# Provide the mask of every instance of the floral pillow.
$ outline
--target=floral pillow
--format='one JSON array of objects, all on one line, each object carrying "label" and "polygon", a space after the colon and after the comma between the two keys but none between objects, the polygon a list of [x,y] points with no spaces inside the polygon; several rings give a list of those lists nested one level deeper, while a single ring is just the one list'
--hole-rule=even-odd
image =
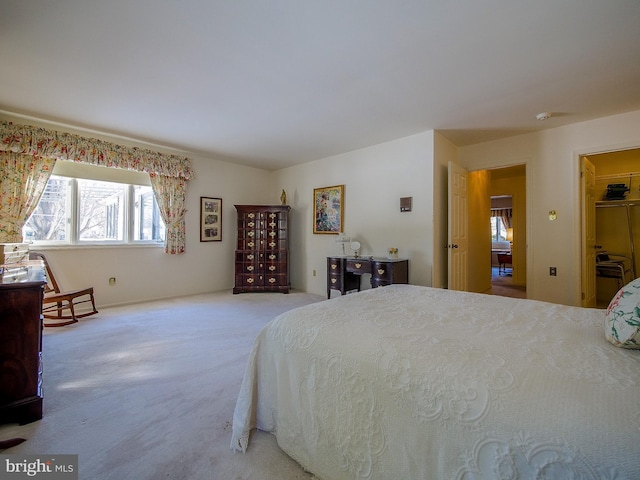
[{"label": "floral pillow", "polygon": [[640,278],[637,278],[620,289],[609,304],[606,314],[605,325],[605,334],[608,341],[617,346],[625,348],[640,349]]}]

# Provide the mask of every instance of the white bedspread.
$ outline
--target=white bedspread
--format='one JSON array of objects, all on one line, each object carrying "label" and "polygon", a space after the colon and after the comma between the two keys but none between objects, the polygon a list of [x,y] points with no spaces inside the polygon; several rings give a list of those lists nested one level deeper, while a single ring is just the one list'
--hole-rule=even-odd
[{"label": "white bedspread", "polygon": [[405,285],[392,285],[317,303],[285,313],[266,326],[256,339],[234,413],[232,448],[246,451],[251,428],[274,432],[280,447],[309,471],[324,480],[365,478],[378,479],[640,479],[640,351],[617,348],[604,340],[604,311],[508,298]]}]

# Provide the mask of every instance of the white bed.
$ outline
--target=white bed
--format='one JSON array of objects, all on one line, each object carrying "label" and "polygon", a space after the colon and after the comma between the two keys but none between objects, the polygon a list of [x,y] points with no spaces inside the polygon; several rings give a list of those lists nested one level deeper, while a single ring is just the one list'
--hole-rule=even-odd
[{"label": "white bed", "polygon": [[539,302],[406,285],[393,285],[332,299],[287,312],[270,322],[256,339],[238,398],[233,420],[232,449],[246,451],[252,428],[275,433],[280,448],[321,480],[372,479],[640,479],[640,350],[621,349],[606,341],[604,334],[604,311]]}]

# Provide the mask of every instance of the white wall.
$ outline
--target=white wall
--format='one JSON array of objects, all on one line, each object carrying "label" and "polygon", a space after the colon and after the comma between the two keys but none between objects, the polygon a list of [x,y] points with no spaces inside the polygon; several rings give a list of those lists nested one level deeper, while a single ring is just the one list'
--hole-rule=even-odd
[{"label": "white wall", "polygon": [[[231,289],[234,284],[234,252],[236,244],[236,212],[233,204],[274,202],[268,195],[269,174],[265,171],[236,165],[211,159],[191,156],[195,175],[188,185],[186,223],[186,245],[184,255],[166,255],[161,247],[87,247],[45,250],[62,284],[67,288],[94,285],[97,304],[103,306],[128,303]],[[199,242],[200,196],[222,198],[222,242]],[[108,286],[108,277],[117,277],[116,286]]]},{"label": "white wall", "polygon": [[[187,252],[182,255],[165,255],[160,248],[78,248],[46,251],[66,288],[95,286],[97,303],[102,306],[230,289],[234,284],[235,214],[234,203],[279,204],[281,189],[286,189],[291,207],[291,277],[293,289],[326,295],[326,256],[341,253],[333,235],[313,235],[313,188],[345,184],[345,231],[362,243],[364,255],[384,256],[388,246],[399,247],[401,256],[410,259],[409,279],[412,284],[446,286],[446,251],[439,250],[446,228],[446,162],[457,159],[466,169],[475,170],[527,163],[527,286],[529,298],[580,305],[580,210],[578,156],[640,146],[640,110],[629,113],[466,147],[457,148],[436,132],[430,131],[274,172],[239,166],[221,160],[190,155],[196,176],[188,185]],[[199,242],[199,196],[223,197],[223,242]],[[96,138],[172,153],[180,152],[94,133]],[[0,115],[4,119],[82,134],[86,132]],[[399,197],[413,196],[413,212],[399,212]],[[548,221],[548,210],[558,211],[558,221]],[[557,266],[558,277],[548,277],[548,266]],[[117,278],[116,287],[107,286],[111,275]]]},{"label": "white wall", "polygon": [[[579,171],[579,155],[609,151],[640,146],[640,111],[628,113],[546,130],[496,141],[459,148],[458,153],[461,165],[471,170],[527,163],[527,297],[564,304],[581,305],[581,241]],[[557,266],[557,277],[549,277],[549,266]],[[550,222],[548,212],[555,209],[558,219]]]},{"label": "white wall", "polygon": [[[399,257],[409,259],[409,281],[414,284],[431,285],[433,257],[433,130],[419,134],[273,172],[271,196],[275,198],[285,188],[291,208],[291,278],[292,288],[326,296],[326,256],[341,254],[341,247],[335,243],[335,235],[313,234],[313,188],[345,184],[344,231],[362,244],[362,255],[386,256],[387,247],[399,247]],[[413,197],[412,212],[400,213],[400,197]]]},{"label": "white wall", "polygon": [[[255,203],[279,203],[279,195],[269,198],[269,185],[270,173],[264,170],[241,166],[210,158],[185,154],[192,159],[194,175],[188,186],[186,222],[186,253],[178,255],[167,255],[161,247],[113,247],[37,248],[46,254],[62,287],[68,289],[93,286],[98,307],[231,289],[234,283],[234,252],[236,244],[236,216],[234,204]],[[223,229],[221,242],[199,242],[200,196],[223,198]],[[54,125],[29,119],[4,117],[0,116],[3,119],[25,124],[41,126],[49,129],[74,133],[132,146],[138,146],[166,153],[183,154],[172,150],[119,138],[76,130],[59,125]],[[116,286],[109,286],[108,277],[116,277]]]}]

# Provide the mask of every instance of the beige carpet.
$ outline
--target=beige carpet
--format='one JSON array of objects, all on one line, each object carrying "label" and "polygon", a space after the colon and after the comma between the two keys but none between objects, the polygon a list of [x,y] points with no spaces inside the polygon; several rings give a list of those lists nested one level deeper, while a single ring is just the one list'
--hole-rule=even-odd
[{"label": "beige carpet", "polygon": [[492,270],[491,289],[486,293],[493,295],[503,296],[517,298],[527,298],[526,291],[526,287],[522,286],[517,286],[513,284],[513,280],[511,275],[500,275],[497,267],[493,267]]},{"label": "beige carpet", "polygon": [[43,340],[44,374],[44,419],[27,425],[6,424],[0,426],[0,439],[23,437],[27,442],[1,452],[5,454],[79,454],[79,479],[275,479],[280,480],[313,478],[279,449],[273,435],[260,432],[254,435],[246,455],[230,451],[231,421],[236,398],[253,340],[267,322],[281,312],[325,299],[315,295],[293,292],[289,294],[260,293],[236,295],[224,292],[101,310],[99,314],[66,327],[46,329]]}]

